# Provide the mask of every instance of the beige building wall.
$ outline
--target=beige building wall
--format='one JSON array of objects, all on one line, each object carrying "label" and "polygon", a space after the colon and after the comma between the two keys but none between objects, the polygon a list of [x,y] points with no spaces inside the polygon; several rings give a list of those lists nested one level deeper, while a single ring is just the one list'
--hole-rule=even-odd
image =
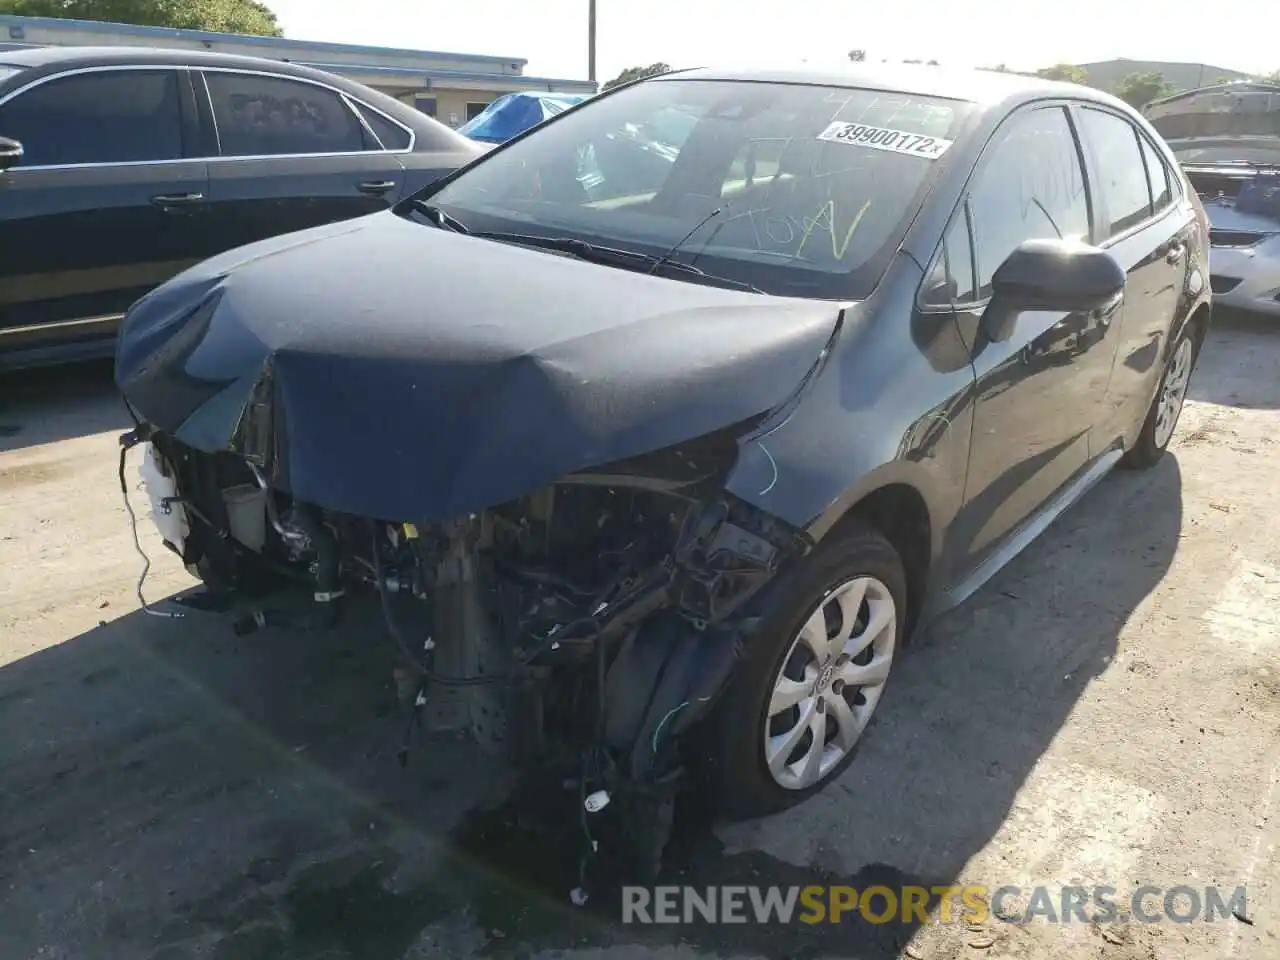
[{"label": "beige building wall", "polygon": [[468,121],[468,103],[487,104],[501,94],[478,90],[435,90],[437,101],[437,119],[451,126],[457,126]]}]

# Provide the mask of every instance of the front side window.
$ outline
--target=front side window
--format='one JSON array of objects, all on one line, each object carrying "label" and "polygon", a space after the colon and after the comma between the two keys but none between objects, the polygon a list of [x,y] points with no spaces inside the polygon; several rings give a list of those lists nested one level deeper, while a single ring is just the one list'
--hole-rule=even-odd
[{"label": "front side window", "polygon": [[834,299],[859,299],[871,293],[929,187],[971,105],[962,102],[893,92],[801,85],[670,78],[638,84],[587,103],[476,164],[430,197],[432,202],[475,230],[567,237],[655,255],[668,253],[711,274],[750,284],[771,293]]},{"label": "front side window", "polygon": [[169,160],[182,158],[182,129],[178,73],[165,70],[90,71],[50,80],[21,93],[0,107],[0,135],[22,142],[24,150],[23,167]]},{"label": "front side window", "polygon": [[982,300],[992,295],[992,277],[1000,265],[1024,241],[1034,239],[1090,239],[1090,209],[1078,146],[1064,108],[1050,107],[1022,112],[1003,125],[997,141],[987,150],[970,194],[970,209],[977,256],[979,296]]},{"label": "front side window", "polygon": [[314,84],[267,76],[210,71],[205,74],[222,154],[230,157],[359,152],[366,149],[366,133],[356,117],[337,93]]},{"label": "front side window", "polygon": [[1099,181],[1098,189],[1107,210],[1110,222],[1107,236],[1116,236],[1151,216],[1151,193],[1136,130],[1128,121],[1116,115],[1085,107],[1080,111],[1083,133],[1089,141],[1097,161]]}]

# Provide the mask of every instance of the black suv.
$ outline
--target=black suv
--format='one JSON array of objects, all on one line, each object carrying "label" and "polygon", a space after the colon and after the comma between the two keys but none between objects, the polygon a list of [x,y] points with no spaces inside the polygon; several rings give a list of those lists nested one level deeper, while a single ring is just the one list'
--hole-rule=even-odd
[{"label": "black suv", "polygon": [[355,82],[288,63],[202,52],[147,49],[43,48],[0,53],[0,369],[112,354],[119,319],[135,299],[197,261],[254,240],[378,211],[462,165],[485,149],[408,106]]}]

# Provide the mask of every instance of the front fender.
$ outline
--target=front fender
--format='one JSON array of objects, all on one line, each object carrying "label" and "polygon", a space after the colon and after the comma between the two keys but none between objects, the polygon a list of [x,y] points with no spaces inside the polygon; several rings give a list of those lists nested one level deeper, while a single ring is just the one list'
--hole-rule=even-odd
[{"label": "front fender", "polygon": [[732,494],[804,531],[815,540],[821,539],[857,504],[878,489],[903,483],[919,494],[929,512],[932,559],[941,556],[944,533],[963,503],[973,419],[973,373],[951,315],[903,322],[902,311],[854,308],[847,310],[839,338],[826,365],[794,408],[780,422],[768,423],[740,442],[739,457],[725,485]]}]

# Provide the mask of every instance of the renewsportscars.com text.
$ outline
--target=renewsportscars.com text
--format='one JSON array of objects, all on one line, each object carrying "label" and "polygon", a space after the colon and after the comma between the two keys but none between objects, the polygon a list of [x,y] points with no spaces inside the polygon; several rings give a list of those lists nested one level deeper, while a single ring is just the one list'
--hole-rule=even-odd
[{"label": "renewsportscars.com text", "polygon": [[1246,914],[1246,888],[1138,886],[1124,897],[1112,886],[1017,887],[955,886],[854,887],[813,885],[785,887],[727,886],[698,888],[674,886],[643,887],[629,886],[622,888],[622,922],[654,924],[708,923],[719,924],[816,924],[858,920],[870,923],[984,923],[993,917],[1012,923],[1208,922]]}]

